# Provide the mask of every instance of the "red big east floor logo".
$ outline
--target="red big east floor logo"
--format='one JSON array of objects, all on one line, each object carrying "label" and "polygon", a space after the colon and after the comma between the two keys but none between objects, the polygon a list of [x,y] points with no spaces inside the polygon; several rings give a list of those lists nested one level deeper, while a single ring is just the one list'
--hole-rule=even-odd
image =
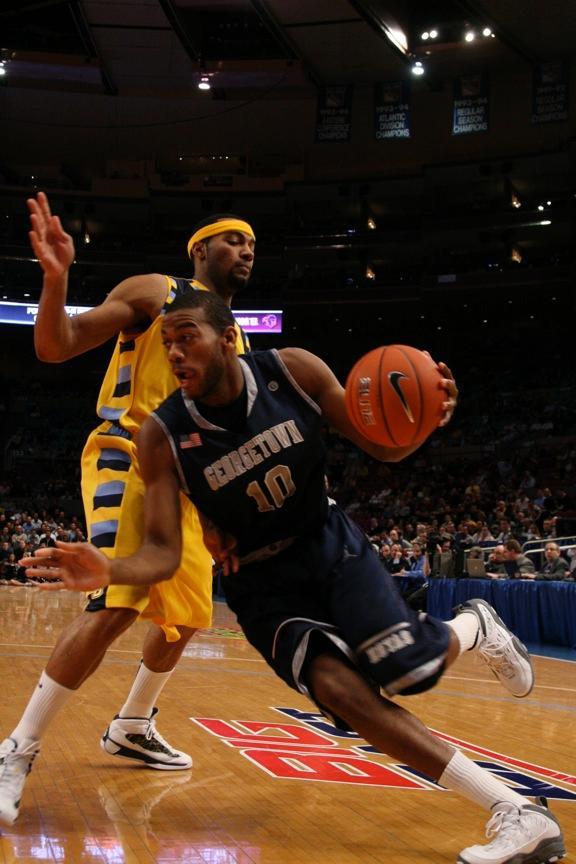
[{"label": "red big east floor logo", "polygon": [[[286,707],[272,709],[298,723],[259,721],[226,721],[221,719],[196,717],[190,718],[206,731],[219,738],[228,746],[238,749],[241,755],[272,777],[293,780],[352,784],[411,790],[445,791],[436,782],[406,765],[385,762],[386,756],[370,745],[365,744],[356,733],[337,730],[319,714]],[[435,730],[437,736],[468,752],[477,764],[493,773],[522,795],[576,801],[576,776],[517,759]]]}]

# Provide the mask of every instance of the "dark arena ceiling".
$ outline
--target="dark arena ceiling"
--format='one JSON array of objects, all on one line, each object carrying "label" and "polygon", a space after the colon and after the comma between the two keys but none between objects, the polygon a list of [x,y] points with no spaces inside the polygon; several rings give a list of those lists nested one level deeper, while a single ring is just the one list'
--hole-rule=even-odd
[{"label": "dark arena ceiling", "polygon": [[[7,299],[38,298],[39,274],[28,249],[25,199],[37,189],[46,189],[78,247],[71,297],[76,302],[98,302],[118,279],[137,272],[191,272],[184,251],[191,225],[213,212],[234,211],[253,222],[258,239],[256,272],[242,304],[281,305],[306,316],[351,314],[368,304],[419,319],[421,310],[500,301],[545,303],[573,297],[576,212],[576,3],[572,0],[208,0],[114,0],[5,2],[0,13],[0,117],[0,292]],[[411,137],[381,140],[375,136],[375,106],[379,86],[392,84],[402,89],[409,107]],[[342,88],[349,113],[348,140],[325,140],[317,130],[318,107],[326,88]],[[468,134],[453,134],[455,88],[464,97],[481,81],[487,130]],[[560,82],[564,100],[559,117],[535,122],[536,82]],[[410,69],[418,61],[426,73],[416,78]],[[211,88],[197,88],[203,78]]]}]

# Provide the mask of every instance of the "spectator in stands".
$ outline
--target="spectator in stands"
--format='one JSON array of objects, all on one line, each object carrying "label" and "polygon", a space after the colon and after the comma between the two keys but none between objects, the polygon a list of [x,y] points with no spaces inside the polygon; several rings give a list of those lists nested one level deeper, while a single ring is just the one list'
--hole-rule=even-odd
[{"label": "spectator in stands", "polygon": [[422,546],[418,541],[412,541],[412,550],[409,559],[409,565],[406,571],[413,575],[428,578],[430,574],[430,566],[427,553],[424,546]]},{"label": "spectator in stands", "polygon": [[55,545],[56,533],[51,527],[47,521],[44,521],[41,526],[41,532],[39,538],[39,544],[44,544],[47,546],[54,547]]},{"label": "spectator in stands", "polygon": [[527,556],[522,553],[521,547],[519,542],[512,538],[507,541],[504,545],[503,558],[503,564],[499,566],[496,572],[490,566],[490,571],[488,575],[498,578],[534,578],[535,572],[535,568],[533,563]]},{"label": "spectator in stands", "polygon": [[28,581],[25,572],[24,568],[20,567],[14,553],[10,553],[8,559],[4,562],[3,569],[3,579],[10,584],[17,585],[24,584]]},{"label": "spectator in stands", "polygon": [[30,545],[27,541],[25,535],[21,536],[23,537],[13,543],[13,550],[16,560],[19,561],[23,557],[28,554],[32,551]]},{"label": "spectator in stands", "polygon": [[13,550],[9,541],[4,539],[0,544],[0,565],[6,561],[9,557]]},{"label": "spectator in stands", "polygon": [[476,545],[489,544],[493,543],[495,539],[488,525],[482,524],[479,529],[474,536],[474,542]]},{"label": "spectator in stands", "polygon": [[523,536],[525,541],[530,541],[543,539],[538,527],[536,523],[528,519],[523,521],[525,522]]},{"label": "spectator in stands", "polygon": [[545,562],[538,573],[534,578],[544,580],[556,580],[561,581],[565,579],[569,573],[570,568],[568,562],[562,557],[560,548],[555,541],[546,543],[544,552]]},{"label": "spectator in stands", "polygon": [[393,543],[390,548],[391,552],[390,559],[386,564],[388,571],[391,575],[403,575],[404,572],[409,569],[409,562],[400,543]]},{"label": "spectator in stands", "polygon": [[463,521],[458,524],[458,528],[454,537],[454,545],[457,550],[466,550],[471,548],[474,544],[474,538],[472,532],[471,534],[471,524],[467,521]]},{"label": "spectator in stands", "polygon": [[511,524],[508,519],[500,519],[498,525],[498,531],[494,539],[500,544],[505,544],[511,539],[513,539],[513,533]]},{"label": "spectator in stands", "polygon": [[389,530],[389,538],[391,545],[398,544],[402,550],[407,550],[410,548],[410,544],[402,537],[402,530],[397,526],[395,526]]},{"label": "spectator in stands", "polygon": [[382,543],[380,547],[380,551],[379,553],[381,561],[385,565],[387,569],[391,558],[391,549],[390,544],[386,543]]},{"label": "spectator in stands", "polygon": [[505,559],[505,548],[503,544],[498,544],[489,553],[487,565],[487,575],[493,578],[506,578]]}]

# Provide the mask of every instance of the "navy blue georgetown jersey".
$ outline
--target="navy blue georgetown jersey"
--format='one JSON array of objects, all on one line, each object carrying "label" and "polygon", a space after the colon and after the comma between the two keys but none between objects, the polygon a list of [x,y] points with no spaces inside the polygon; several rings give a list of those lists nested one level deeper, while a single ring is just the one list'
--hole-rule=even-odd
[{"label": "navy blue georgetown jersey", "polygon": [[[200,415],[199,407],[178,389],[152,415],[168,436],[175,458],[183,489],[198,509],[222,529],[237,538],[239,557],[243,563],[264,558],[288,545],[292,538],[314,534],[321,529],[326,519],[328,503],[324,480],[325,450],[321,434],[322,418],[319,406],[299,387],[276,350],[251,352],[239,359],[245,379],[245,408],[239,422],[232,422],[233,406],[221,408],[220,426]],[[231,428],[225,428],[228,415]]]}]

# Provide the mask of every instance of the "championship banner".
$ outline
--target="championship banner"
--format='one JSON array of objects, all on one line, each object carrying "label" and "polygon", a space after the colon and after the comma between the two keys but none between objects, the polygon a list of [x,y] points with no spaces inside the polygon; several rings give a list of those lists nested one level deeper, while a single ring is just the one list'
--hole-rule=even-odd
[{"label": "championship banner", "polygon": [[569,100],[569,66],[564,60],[537,64],[533,70],[532,123],[537,124],[568,120]]},{"label": "championship banner", "polygon": [[316,126],[316,142],[346,142],[350,140],[351,122],[352,88],[348,86],[333,86],[320,89],[318,95]]},{"label": "championship banner", "polygon": [[407,138],[411,138],[410,88],[408,82],[398,81],[379,84],[375,86],[375,136],[377,140]]},{"label": "championship banner", "polygon": [[454,86],[453,120],[452,135],[472,134],[488,131],[489,102],[488,93],[488,76],[482,73],[471,75],[465,75],[455,79]]}]

